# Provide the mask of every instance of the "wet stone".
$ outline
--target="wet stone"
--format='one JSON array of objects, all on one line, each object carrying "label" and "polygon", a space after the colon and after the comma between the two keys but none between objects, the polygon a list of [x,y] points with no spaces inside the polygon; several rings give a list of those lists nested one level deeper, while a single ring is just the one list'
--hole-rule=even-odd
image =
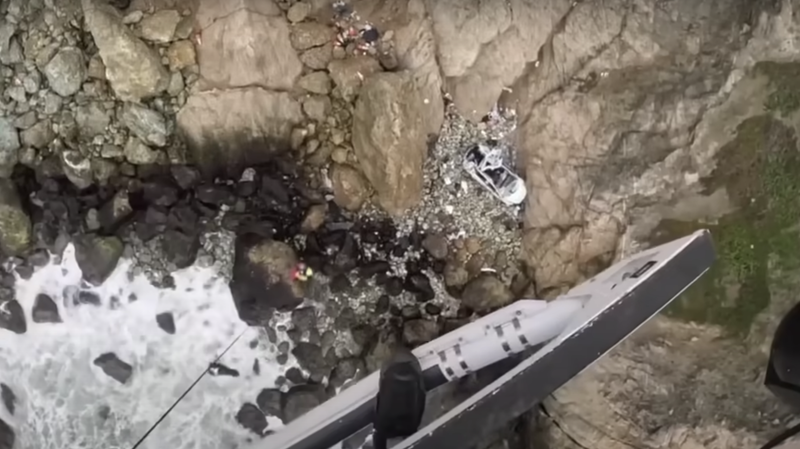
[{"label": "wet stone", "polygon": [[301,370],[295,367],[292,367],[286,371],[285,376],[288,381],[294,384],[300,384],[305,383],[306,379]]},{"label": "wet stone", "polygon": [[268,426],[266,417],[258,407],[251,403],[244,403],[236,415],[236,421],[243,427],[260,436],[264,435]]},{"label": "wet stone", "polygon": [[283,408],[284,422],[288,423],[298,418],[321,404],[324,398],[324,392],[321,391],[319,386],[306,385],[293,387],[287,394]]},{"label": "wet stone", "polygon": [[403,338],[410,346],[417,346],[428,342],[438,337],[438,324],[432,321],[421,319],[417,319],[405,322],[403,329]]},{"label": "wet stone", "polygon": [[124,384],[129,380],[133,373],[133,369],[131,365],[119,359],[115,353],[104,353],[95,359],[93,363],[101,369],[107,375],[120,383]]},{"label": "wet stone", "polygon": [[403,281],[400,277],[393,276],[386,282],[385,289],[387,294],[393,297],[399,296],[403,291],[404,286],[403,285]]},{"label": "wet stone", "polygon": [[439,316],[442,312],[442,308],[439,306],[435,304],[430,303],[426,303],[424,307],[425,312],[430,315],[435,316]]},{"label": "wet stone", "polygon": [[10,300],[0,304],[0,328],[8,330],[17,334],[24,334],[27,330],[27,325],[24,312],[20,304],[15,300]]},{"label": "wet stone", "polygon": [[379,297],[376,303],[375,309],[375,313],[380,314],[386,313],[389,309],[391,302],[390,296],[384,294]]},{"label": "wet stone", "polygon": [[338,274],[332,278],[329,284],[329,287],[332,293],[336,294],[345,292],[349,290],[352,286],[347,276],[343,274]]},{"label": "wet stone", "polygon": [[208,373],[213,376],[220,376],[239,377],[240,374],[238,370],[229,367],[223,364],[217,362],[211,364],[208,370]]},{"label": "wet stone", "polygon": [[430,280],[424,273],[415,273],[407,276],[405,283],[405,287],[409,292],[413,293],[420,302],[426,302],[434,299],[436,295],[431,285]]},{"label": "wet stone", "polygon": [[374,260],[376,261],[371,261],[364,264],[359,267],[359,273],[363,278],[368,279],[373,277],[380,273],[389,273],[391,269],[391,265],[387,261],[383,260]]},{"label": "wet stone", "polygon": [[267,415],[275,416],[283,420],[281,407],[283,394],[279,389],[263,389],[258,395],[256,402],[260,410]]},{"label": "wet stone", "polygon": [[36,323],[61,323],[62,321],[56,304],[51,297],[45,294],[38,294],[35,299],[32,311],[32,320]]},{"label": "wet stone", "polygon": [[330,368],[323,354],[321,347],[314,344],[303,342],[298,342],[291,352],[297,360],[299,365],[310,373],[312,379],[317,378],[321,379],[329,374]]},{"label": "wet stone", "polygon": [[176,327],[173,314],[169,312],[167,312],[156,315],[156,321],[159,327],[165,332],[171,335],[175,334],[176,330]]},{"label": "wet stone", "polygon": [[[317,327],[316,310],[312,307],[304,307],[292,311],[291,320],[294,325],[294,327],[302,332],[309,331]],[[282,351],[280,352],[284,353],[287,351]]]},{"label": "wet stone", "polygon": [[405,305],[400,310],[400,315],[403,319],[408,320],[418,319],[421,318],[421,314],[418,308],[414,306],[410,305]]},{"label": "wet stone", "polygon": [[177,269],[181,269],[189,267],[195,262],[197,254],[200,248],[200,243],[199,236],[191,235],[175,230],[167,230],[164,234],[162,241],[162,246],[165,256],[167,262],[173,264]]},{"label": "wet stone", "polygon": [[82,305],[86,305],[101,306],[102,302],[100,296],[93,292],[84,290],[79,292],[74,298],[73,304],[76,306]]},{"label": "wet stone", "polygon": [[0,400],[11,415],[14,415],[15,411],[17,398],[15,394],[11,388],[7,385],[3,383],[0,383]]}]

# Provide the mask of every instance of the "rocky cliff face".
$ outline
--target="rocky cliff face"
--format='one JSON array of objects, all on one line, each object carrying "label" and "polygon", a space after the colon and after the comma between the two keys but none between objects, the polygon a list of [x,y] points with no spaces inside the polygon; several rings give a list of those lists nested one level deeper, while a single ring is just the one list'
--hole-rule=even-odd
[{"label": "rocky cliff face", "polygon": [[[153,250],[157,272],[192,263],[197,252],[233,258],[199,237],[196,217],[232,233],[260,233],[282,242],[283,261],[263,260],[263,265],[284,278],[297,255],[320,266],[322,284],[303,292],[317,307],[297,309],[293,342],[273,342],[311,368],[311,379],[292,372],[294,385],[374,368],[394,338],[419,345],[475,316],[524,296],[552,297],[597,272],[616,258],[705,226],[713,229],[721,260],[710,274],[653,323],[555,394],[533,435],[515,435],[516,445],[532,439],[552,447],[749,447],[785,424],[787,413],[760,385],[770,336],[778,317],[792,305],[798,277],[798,190],[797,132],[800,125],[800,37],[796,1],[522,0],[354,0],[355,24],[371,23],[381,34],[376,46],[359,55],[355,44],[340,46],[329,1],[91,0],[55,2],[10,0],[0,6],[0,88],[0,251],[31,269],[37,250],[55,249],[58,233],[99,235],[115,251],[93,274],[114,266],[124,243]],[[529,191],[523,210],[509,210],[469,181],[459,166],[465,145],[493,137],[513,144],[515,164]],[[349,349],[334,348],[332,332],[318,332],[317,319],[349,334]],[[497,123],[484,118],[498,106],[514,113]],[[266,304],[264,315],[246,317],[248,321],[267,323],[275,305]],[[294,284],[280,308],[301,302]],[[259,298],[257,282],[249,282],[241,298]],[[171,238],[164,251],[157,235],[167,229]],[[373,328],[386,325],[399,331],[376,335]],[[299,162],[301,169],[286,169],[285,160]]]}]

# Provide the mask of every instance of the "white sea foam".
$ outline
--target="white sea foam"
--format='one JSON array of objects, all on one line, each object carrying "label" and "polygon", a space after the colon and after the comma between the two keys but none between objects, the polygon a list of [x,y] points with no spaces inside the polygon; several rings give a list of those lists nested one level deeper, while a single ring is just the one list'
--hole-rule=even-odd
[{"label": "white sea foam", "polygon": [[[80,271],[70,245],[59,264],[55,261],[36,271],[30,280],[17,280],[16,297],[26,313],[27,333],[18,335],[0,328],[0,381],[10,386],[18,398],[14,416],[0,405],[0,417],[14,427],[17,435],[16,449],[130,449],[148,429],[235,339],[240,337],[220,362],[239,371],[240,377],[206,375],[142,444],[141,449],[202,449],[235,448],[256,436],[236,423],[235,416],[243,402],[255,403],[260,389],[274,387],[276,378],[284,371],[275,361],[277,353],[262,331],[248,327],[239,319],[226,282],[210,268],[193,267],[174,273],[176,289],[158,289],[141,277],[129,279],[130,262],[122,261],[103,286],[92,287],[82,283]],[[126,384],[118,383],[92,363],[98,356],[111,351],[133,367],[133,374]],[[31,315],[35,297],[41,293],[49,295],[57,303],[63,323],[34,323]],[[78,305],[64,299],[64,289],[92,290],[102,298],[102,306]],[[165,312],[173,313],[177,331],[171,335],[162,330],[156,322],[156,315]],[[280,420],[270,417],[270,429],[277,430]],[[253,369],[255,359],[259,361],[259,375]],[[132,293],[136,301],[128,301]],[[111,307],[118,299],[119,307]]]}]

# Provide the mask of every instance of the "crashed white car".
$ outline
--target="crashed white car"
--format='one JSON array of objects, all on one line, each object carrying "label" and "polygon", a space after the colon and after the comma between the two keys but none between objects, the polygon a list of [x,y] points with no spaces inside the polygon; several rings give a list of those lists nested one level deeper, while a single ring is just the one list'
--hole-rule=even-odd
[{"label": "crashed white car", "polygon": [[468,148],[463,161],[463,167],[470,175],[474,179],[505,204],[510,206],[517,205],[523,202],[527,193],[524,181],[509,168],[503,161],[502,149],[498,147],[491,147],[480,142]]}]

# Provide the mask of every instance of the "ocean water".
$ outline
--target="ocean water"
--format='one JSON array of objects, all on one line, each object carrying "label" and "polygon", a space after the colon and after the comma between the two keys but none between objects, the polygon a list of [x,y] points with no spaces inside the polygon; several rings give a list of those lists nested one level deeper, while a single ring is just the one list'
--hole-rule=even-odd
[{"label": "ocean water", "polygon": [[[17,397],[13,416],[0,403],[0,417],[14,427],[17,439],[14,449],[130,449],[226,348],[231,347],[219,362],[240,372],[238,377],[206,375],[139,447],[143,449],[233,449],[246,445],[260,438],[239,425],[234,418],[244,402],[255,403],[261,388],[275,388],[275,379],[294,363],[292,356],[283,368],[276,363],[277,349],[269,343],[263,330],[249,327],[239,319],[226,282],[211,268],[193,267],[174,273],[176,288],[159,290],[144,278],[129,276],[131,262],[122,260],[104,285],[95,288],[83,283],[73,247],[69,245],[60,261],[52,259],[50,264],[36,271],[29,280],[17,279],[16,297],[26,313],[27,333],[19,335],[0,328],[0,381],[9,386]],[[104,353],[112,353],[132,367],[132,376],[123,384],[105,374],[93,361]],[[31,315],[36,296],[43,293],[51,297],[59,308],[62,323],[34,323]],[[75,305],[71,299],[77,289],[95,292],[102,302],[99,306],[88,304]],[[171,312],[177,331],[171,335],[159,327],[155,316]],[[278,430],[282,424],[277,418],[268,417],[269,430]]]}]

